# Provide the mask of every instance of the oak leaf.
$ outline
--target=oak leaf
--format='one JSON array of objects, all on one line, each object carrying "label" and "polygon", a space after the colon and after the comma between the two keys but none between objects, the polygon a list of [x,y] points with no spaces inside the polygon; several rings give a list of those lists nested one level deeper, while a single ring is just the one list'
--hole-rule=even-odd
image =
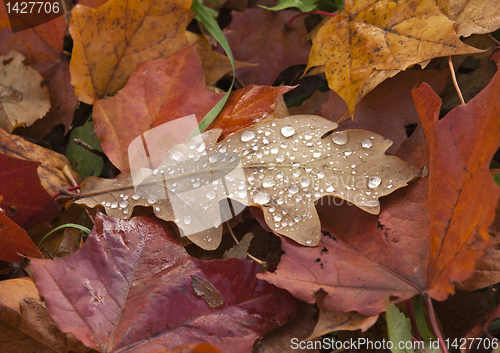
[{"label": "oak leaf", "polygon": [[433,0],[412,0],[397,2],[390,0],[347,0],[345,4],[345,12],[325,22],[314,39],[307,68],[324,65],[329,85],[347,104],[349,111],[353,114],[356,99],[366,80],[374,71],[389,70],[404,70],[413,65],[435,57],[480,52],[462,43],[454,31],[453,22],[443,15]]},{"label": "oak leaf", "polygon": [[[222,98],[222,94],[209,91],[206,86],[202,66],[194,44],[170,57],[139,64],[123,89],[112,98],[96,100],[93,110],[94,120],[94,129],[101,143],[101,147],[113,164],[122,171],[129,170],[129,158],[135,158],[128,154],[129,146],[133,140],[150,129],[183,116],[193,114],[202,117]],[[196,126],[178,124],[171,128],[175,133],[170,134],[165,140],[160,142],[168,147],[184,142]]]},{"label": "oak leaf", "polygon": [[12,50],[19,52],[25,57],[24,64],[38,71],[43,77],[50,94],[50,109],[44,118],[36,121],[32,126],[21,128],[23,134],[38,139],[42,138],[51,131],[54,126],[60,123],[64,124],[66,133],[72,122],[77,101],[73,93],[73,89],[70,82],[69,64],[63,50],[64,35],[66,30],[66,24],[63,17],[59,17],[51,21],[38,26],[15,33],[11,30],[4,7],[0,7],[0,55],[6,55]]},{"label": "oak leaf", "polygon": [[57,216],[61,211],[58,205],[42,186],[37,171],[38,163],[15,158],[0,153],[0,207],[6,215],[24,229],[29,229],[38,222],[48,222]]},{"label": "oak leaf", "polygon": [[[475,264],[490,244],[488,228],[494,218],[494,211],[500,192],[489,173],[489,165],[500,140],[500,122],[497,115],[499,101],[494,98],[500,90],[500,73],[497,72],[488,86],[470,102],[454,109],[444,118],[439,120],[440,100],[425,83],[413,93],[416,107],[425,129],[419,126],[410,139],[403,143],[397,154],[416,167],[428,166],[429,176],[417,181],[382,200],[382,211],[378,217],[365,214],[350,206],[324,205],[318,208],[323,228],[328,232],[316,248],[305,249],[290,241],[284,239],[282,246],[285,252],[275,273],[260,274],[259,277],[289,291],[298,298],[310,303],[315,301],[314,293],[321,289],[328,293],[323,303],[330,309],[344,312],[354,310],[366,315],[375,315],[385,310],[386,296],[392,302],[402,301],[424,291],[437,300],[443,300],[454,291],[453,282],[461,282],[473,274]],[[332,274],[325,278],[324,272]]]},{"label": "oak leaf", "polygon": [[69,188],[73,186],[64,174],[62,170],[66,167],[78,183],[82,179],[74,172],[69,165],[70,163],[65,156],[51,150],[29,142],[18,136],[9,134],[0,128],[0,153],[10,156],[18,158],[41,163],[37,171],[42,185],[49,194],[53,195],[59,192],[59,190]]},{"label": "oak leaf", "polygon": [[500,28],[500,0],[473,0],[437,0],[437,3],[442,12],[452,20],[456,22],[454,24],[457,34],[460,36],[467,37],[473,34],[484,34],[493,32],[499,28]]},{"label": "oak leaf", "polygon": [[303,17],[296,19],[290,29],[286,30],[285,26],[288,20],[300,12],[285,10],[274,14],[270,11],[262,9],[247,9],[242,13],[233,11],[231,24],[223,30],[236,60],[260,64],[255,67],[244,68],[237,70],[237,77],[245,84],[272,85],[282,71],[291,66],[295,65],[306,64],[310,48],[310,43],[300,41],[307,33]]},{"label": "oak leaf", "polygon": [[50,108],[49,94],[47,87],[41,87],[42,77],[35,69],[24,66],[23,62],[24,58],[19,52],[11,51],[8,55],[0,56],[0,127],[11,133],[15,127],[33,124],[35,120],[42,118]]},{"label": "oak leaf", "polygon": [[114,94],[123,88],[129,77],[136,67],[138,63],[169,56],[186,46],[185,30],[193,15],[190,10],[191,0],[173,0],[163,1],[153,0],[124,2],[119,0],[111,0],[96,9],[92,9],[78,4],[73,10],[69,30],[74,42],[72,57],[70,64],[71,82],[75,88],[75,94],[78,99],[91,105],[95,99]]},{"label": "oak leaf", "polygon": [[[172,350],[181,345],[206,342],[223,351],[250,352],[254,340],[265,333],[291,320],[295,314],[295,299],[288,293],[255,278],[255,274],[261,270],[259,265],[245,259],[232,259],[225,261],[203,261],[190,257],[181,245],[172,238],[166,224],[152,217],[137,217],[131,220],[120,220],[98,214],[95,226],[84,246],[75,254],[57,261],[32,259],[32,265],[37,285],[47,304],[47,309],[60,329],[72,333],[87,346],[101,351],[142,352],[160,348]],[[195,293],[192,284],[192,275],[207,281],[220,292],[225,303],[213,309]]]},{"label": "oak leaf", "polygon": [[0,282],[0,346],[3,352],[28,352],[53,353],[57,352],[64,353],[70,351],[78,353],[88,352],[92,351],[77,341],[73,335],[64,333],[59,330],[52,319],[49,315],[35,285],[33,277],[24,277],[26,278],[12,279]]},{"label": "oak leaf", "polygon": [[[314,247],[320,239],[320,224],[313,202],[325,195],[334,195],[353,203],[365,211],[376,215],[379,211],[378,198],[404,186],[417,175],[417,170],[395,157],[383,154],[392,142],[371,132],[359,130],[353,130],[338,132],[322,138],[326,134],[336,128],[337,124],[317,116],[291,116],[286,118],[265,120],[251,127],[243,129],[217,144],[220,129],[211,130],[181,145],[177,145],[165,154],[161,163],[153,170],[145,168],[136,170],[136,174],[125,173],[112,180],[89,178],[81,185],[82,193],[76,202],[92,207],[102,204],[110,216],[124,218],[130,217],[134,206],[153,206],[154,213],[162,219],[176,222],[183,234],[200,247],[212,250],[218,248],[222,233],[222,223],[242,211],[245,206],[255,205],[263,210],[266,222],[272,230],[291,238],[301,244]],[[169,133],[168,124],[160,128]],[[228,205],[226,199],[233,199],[232,206]],[[219,201],[223,201],[222,211],[219,210]],[[154,132],[161,140],[162,133]]]}]

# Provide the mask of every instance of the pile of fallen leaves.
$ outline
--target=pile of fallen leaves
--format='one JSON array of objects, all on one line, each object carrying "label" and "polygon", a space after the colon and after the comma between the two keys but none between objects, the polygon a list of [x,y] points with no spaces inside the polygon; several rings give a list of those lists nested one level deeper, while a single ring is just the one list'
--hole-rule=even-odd
[{"label": "pile of fallen leaves", "polygon": [[[317,342],[326,337],[341,341],[364,337],[374,341],[397,340],[394,326],[411,340],[493,338],[500,312],[497,284],[500,280],[500,217],[495,218],[500,191],[500,158],[495,155],[500,144],[500,56],[496,31],[500,26],[500,3],[496,0],[392,0],[298,1],[221,0],[202,8],[218,18],[235,60],[236,76],[233,80],[232,62],[205,21],[196,16],[190,0],[82,0],[69,13],[35,27],[13,33],[5,5],[0,7],[0,352],[292,352],[292,342],[307,341],[302,351],[319,352]],[[197,125],[224,96],[233,81],[234,86],[224,106],[204,132]]]}]

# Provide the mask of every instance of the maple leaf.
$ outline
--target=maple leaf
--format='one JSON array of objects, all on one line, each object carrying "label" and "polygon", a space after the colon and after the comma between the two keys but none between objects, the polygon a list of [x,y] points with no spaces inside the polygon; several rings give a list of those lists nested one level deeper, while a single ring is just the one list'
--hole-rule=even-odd
[{"label": "maple leaf", "polygon": [[49,94],[46,87],[41,87],[42,77],[37,71],[29,67],[24,66],[22,62],[24,58],[19,52],[11,51],[7,56],[0,56],[0,127],[9,132],[12,132],[14,128],[24,125],[31,125],[34,121],[43,117],[50,108]]},{"label": "maple leaf", "polygon": [[16,33],[12,33],[7,17],[5,7],[0,7],[0,55],[6,55],[12,50],[19,52],[25,57],[24,64],[38,71],[43,77],[50,94],[50,109],[43,119],[37,120],[31,127],[21,128],[24,134],[39,139],[43,138],[56,124],[63,123],[67,132],[72,122],[77,101],[73,94],[73,89],[70,83],[69,65],[63,50],[63,42],[66,25],[63,17],[59,17],[47,23]]},{"label": "maple leaf", "polygon": [[308,34],[304,24],[304,18],[297,19],[289,30],[285,30],[285,26],[288,20],[300,12],[288,10],[281,11],[276,14],[264,9],[247,9],[242,13],[232,11],[232,20],[229,26],[225,28],[223,32],[227,39],[235,59],[251,63],[259,63],[257,67],[244,68],[237,70],[237,77],[246,84],[272,85],[280,73],[285,69],[293,65],[306,64],[310,47],[308,42],[300,40]]},{"label": "maple leaf", "polygon": [[70,163],[66,157],[56,152],[29,142],[18,136],[9,134],[0,128],[0,153],[10,156],[18,158],[41,163],[37,170],[40,182],[47,192],[51,195],[58,193],[62,189],[66,189],[72,187],[64,173],[62,172],[65,167],[73,176],[77,182],[81,181],[79,175],[74,172],[69,165]]},{"label": "maple leaf", "polygon": [[57,216],[61,211],[57,204],[41,185],[37,170],[39,163],[13,158],[0,153],[0,207],[9,218],[25,229],[29,229],[38,222],[46,222],[51,220]]},{"label": "maple leaf", "polygon": [[443,15],[433,0],[411,0],[397,2],[393,0],[347,0],[345,4],[345,12],[325,22],[314,38],[307,69],[324,64],[329,86],[346,102],[351,114],[353,114],[357,96],[370,75],[377,70],[403,70],[415,64],[440,56],[459,54],[475,53],[480,51],[462,43],[454,31],[453,22]]},{"label": "maple leaf", "polygon": [[[224,351],[250,352],[254,340],[265,333],[291,320],[295,314],[295,299],[288,293],[255,278],[255,274],[261,270],[259,265],[245,259],[232,259],[225,261],[203,261],[192,258],[171,236],[166,224],[152,217],[137,217],[131,220],[119,220],[99,214],[96,218],[96,225],[84,246],[75,254],[57,261],[32,259],[32,265],[38,289],[46,301],[47,309],[60,329],[65,332],[71,332],[87,346],[104,352],[119,351],[143,352],[166,347],[171,350],[183,344],[207,342]],[[223,299],[223,304],[212,309],[193,287],[193,278],[201,278],[218,291]]]},{"label": "maple leaf", "polygon": [[[452,282],[461,282],[473,274],[475,262],[483,255],[490,242],[487,230],[494,218],[494,211],[500,192],[489,173],[489,165],[500,140],[500,122],[497,116],[498,100],[494,99],[500,89],[500,74],[498,71],[488,86],[470,102],[454,109],[444,118],[439,120],[440,99],[425,82],[414,94],[415,104],[426,130],[419,126],[410,139],[403,143],[397,154],[416,167],[429,166],[429,176],[417,181],[382,200],[382,211],[378,217],[366,214],[346,205],[338,207],[331,205],[318,207],[323,228],[329,232],[315,248],[305,249],[284,238],[282,245],[285,252],[275,273],[258,274],[259,277],[291,292],[296,297],[309,303],[315,302],[314,293],[321,289],[328,293],[323,303],[328,308],[344,312],[354,310],[366,315],[375,315],[385,310],[385,300],[388,295],[390,302],[400,302],[424,291],[437,300],[443,300],[454,291]],[[498,64],[500,55],[495,55]]]},{"label": "maple leaf", "polygon": [[[144,168],[134,170],[132,174],[121,174],[115,181],[89,177],[81,186],[82,193],[77,201],[90,207],[100,204],[104,206],[108,214],[114,217],[129,218],[135,205],[152,206],[156,215],[165,220],[173,220],[187,237],[202,248],[214,250],[221,241],[222,223],[241,211],[246,205],[255,205],[263,209],[266,222],[272,230],[291,238],[303,245],[313,246],[318,243],[320,236],[320,224],[313,202],[325,195],[334,195],[353,203],[365,211],[375,214],[379,211],[378,197],[386,195],[403,186],[418,173],[415,169],[393,156],[384,155],[384,151],[392,144],[389,140],[367,131],[352,130],[335,133],[324,139],[320,138],[335,128],[337,124],[316,116],[292,116],[288,118],[265,120],[249,128],[244,128],[216,145],[220,130],[211,130],[181,145],[176,145],[164,155],[163,160],[154,170]],[[151,133],[162,141],[161,131],[171,131],[167,123]],[[228,198],[244,206],[230,206],[225,202],[221,212],[217,203]],[[137,147],[138,154],[147,155]]]},{"label": "maple leaf", "polygon": [[[209,91],[206,87],[202,66],[197,54],[195,44],[169,57],[138,64],[137,68],[131,76],[126,85],[118,94],[111,98],[96,101],[93,109],[95,132],[101,143],[101,147],[113,164],[122,171],[129,169],[129,146],[136,137],[155,127],[188,114],[205,115],[223,95]],[[170,134],[169,138],[161,142],[170,146],[179,143],[183,143],[196,126],[178,124],[175,128],[175,134]],[[131,122],[131,114],[134,118]]]},{"label": "maple leaf", "polygon": [[500,0],[477,0],[473,1],[469,0],[437,0],[437,3],[442,12],[452,20],[456,22],[454,24],[457,34],[460,36],[467,37],[473,34],[484,34],[492,32],[500,28]]},{"label": "maple leaf", "polygon": [[71,82],[75,88],[75,94],[78,99],[91,105],[95,99],[114,94],[124,86],[130,75],[135,69],[138,63],[169,56],[183,48],[187,43],[184,32],[193,15],[190,10],[191,0],[174,0],[162,1],[152,0],[123,2],[119,0],[111,0],[96,9],[92,9],[78,4],[72,11],[72,17],[69,28],[74,44],[70,65],[71,75]]},{"label": "maple leaf", "polygon": [[48,313],[35,285],[33,277],[24,277],[26,278],[12,279],[0,282],[0,346],[4,352],[22,352],[34,351],[42,353],[57,352],[64,353],[70,351],[81,353],[91,351],[73,337],[58,330]]},{"label": "maple leaf", "polygon": [[[4,210],[0,208],[0,259],[5,261],[16,262],[20,261],[24,258],[20,255],[29,256],[41,256],[41,253],[28,235],[25,230],[21,228],[4,214]],[[0,206],[2,201],[0,198]]]}]

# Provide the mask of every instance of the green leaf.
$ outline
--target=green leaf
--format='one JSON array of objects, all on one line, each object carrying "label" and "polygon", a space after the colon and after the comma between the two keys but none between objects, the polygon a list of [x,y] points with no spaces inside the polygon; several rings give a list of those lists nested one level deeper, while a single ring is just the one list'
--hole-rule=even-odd
[{"label": "green leaf", "polygon": [[227,101],[235,80],[236,76],[234,62],[234,58],[228,42],[214,18],[212,17],[208,8],[202,5],[201,0],[195,0],[192,4],[191,8],[196,14],[197,19],[202,23],[209,32],[217,41],[222,47],[226,53],[231,63],[233,72],[233,80],[228,91],[224,96],[205,116],[199,124],[197,129],[190,134],[188,140],[204,131],[207,128],[220,112]]},{"label": "green leaf", "polygon": [[[388,333],[389,339],[392,343],[392,347],[391,351],[394,353],[412,353],[414,352],[413,348],[408,349],[406,348],[401,349],[399,343],[402,342],[412,342],[411,326],[410,319],[405,317],[405,315],[399,311],[395,305],[388,306],[386,305],[387,309],[386,313],[386,317],[388,328]],[[406,344],[401,346],[406,347]]]},{"label": "green leaf", "polygon": [[260,5],[259,7],[269,10],[273,11],[277,11],[288,8],[298,8],[300,11],[305,12],[309,12],[315,9],[317,5],[318,0],[279,0],[279,2],[276,6],[272,7],[268,7]]},{"label": "green leaf", "polygon": [[71,132],[69,140],[69,144],[66,152],[66,156],[70,161],[73,169],[84,179],[90,176],[100,176],[104,163],[103,159],[95,154],[74,143],[74,139],[79,139],[91,146],[102,152],[99,141],[94,132],[94,126],[93,121],[88,121],[82,126],[74,128]]}]

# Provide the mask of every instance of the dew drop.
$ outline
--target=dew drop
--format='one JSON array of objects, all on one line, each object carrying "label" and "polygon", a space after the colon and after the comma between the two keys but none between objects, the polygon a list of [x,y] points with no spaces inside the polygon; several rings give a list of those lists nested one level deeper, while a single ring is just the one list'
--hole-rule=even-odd
[{"label": "dew drop", "polygon": [[159,171],[158,169],[154,169],[152,173],[154,176],[158,175]]},{"label": "dew drop", "polygon": [[310,180],[305,179],[301,181],[301,186],[304,187],[308,187],[310,184]]},{"label": "dew drop", "polygon": [[296,201],[298,202],[302,201],[302,196],[301,195],[297,195],[295,198]]},{"label": "dew drop", "polygon": [[225,177],[227,180],[231,182],[235,180],[235,177],[233,175],[229,174],[228,173]]},{"label": "dew drop", "polygon": [[170,156],[174,161],[179,162],[183,161],[185,158],[182,152],[175,150],[171,150],[169,153]]},{"label": "dew drop", "polygon": [[344,154],[346,156],[350,156],[352,153],[352,151],[345,151]]},{"label": "dew drop", "polygon": [[276,156],[276,161],[280,163],[284,161],[285,157],[283,156],[278,156],[277,158]]},{"label": "dew drop", "polygon": [[288,188],[289,193],[294,194],[296,194],[299,190],[298,186],[297,185],[293,185]]},{"label": "dew drop", "polygon": [[252,131],[248,130],[244,132],[243,132],[240,138],[242,142],[247,142],[255,138],[255,133]]},{"label": "dew drop", "polygon": [[161,208],[160,210],[160,207],[155,207],[155,210],[158,212],[160,212]]},{"label": "dew drop", "polygon": [[285,137],[289,137],[295,134],[295,128],[289,125],[288,125],[281,128],[281,134]]},{"label": "dew drop", "polygon": [[184,218],[184,222],[187,226],[188,225],[191,223],[192,219],[189,215],[186,215]]},{"label": "dew drop", "polygon": [[128,214],[129,212],[129,210],[128,209],[124,209],[123,212],[124,214]]},{"label": "dew drop", "polygon": [[194,182],[196,183],[192,183],[194,184],[192,185],[195,190],[197,188],[200,187],[201,183],[200,185],[200,182]]},{"label": "dew drop", "polygon": [[222,146],[219,150],[220,153],[225,153],[227,151],[227,147],[226,146]]},{"label": "dew drop", "polygon": [[325,190],[328,192],[334,192],[335,190],[333,186],[328,186]]},{"label": "dew drop", "polygon": [[311,140],[313,136],[311,135],[305,135],[304,138],[306,140]]},{"label": "dew drop", "polygon": [[314,158],[319,158],[321,156],[321,152],[314,152],[313,155]]},{"label": "dew drop", "polygon": [[114,209],[118,208],[118,202],[114,202],[113,203],[112,202],[110,206],[113,210]]},{"label": "dew drop", "polygon": [[279,179],[282,179],[284,176],[284,174],[282,173],[278,173],[276,177]]},{"label": "dew drop", "polygon": [[269,208],[269,212],[271,212],[271,213],[275,211],[275,207],[273,206]]},{"label": "dew drop", "polygon": [[247,192],[246,190],[242,190],[238,192],[238,194],[239,198],[243,199],[247,197]]},{"label": "dew drop", "polygon": [[378,187],[381,183],[382,180],[381,179],[379,176],[368,177],[368,187],[370,188],[374,188]]},{"label": "dew drop", "polygon": [[119,203],[119,207],[122,208],[126,208],[128,205],[128,201],[122,201]]},{"label": "dew drop", "polygon": [[301,219],[301,217],[297,215],[297,216],[294,217],[294,220],[295,222],[299,222]]},{"label": "dew drop", "polygon": [[271,198],[269,194],[265,192],[260,192],[254,196],[253,199],[255,203],[263,205],[263,204],[267,204],[271,199]]},{"label": "dew drop", "polygon": [[129,195],[125,195],[121,198],[123,198],[123,200],[128,200]]},{"label": "dew drop", "polygon": [[139,200],[140,196],[136,194],[134,194],[133,196],[132,194],[132,199],[136,201]]},{"label": "dew drop", "polygon": [[206,193],[206,197],[210,199],[215,199],[216,195],[215,191],[211,190],[210,190]]},{"label": "dew drop", "polygon": [[210,155],[209,158],[210,163],[215,163],[219,161],[219,157],[215,155]]},{"label": "dew drop", "polygon": [[204,142],[200,143],[196,148],[196,151],[202,153],[200,152],[204,152],[206,148],[206,144]]},{"label": "dew drop", "polygon": [[264,181],[263,179],[262,186],[266,188],[271,187],[275,185],[275,181],[272,179],[265,179]]},{"label": "dew drop", "polygon": [[319,172],[318,171],[317,176],[319,179],[324,178],[324,176],[325,176],[323,172]]},{"label": "dew drop", "polygon": [[284,204],[284,200],[283,199],[279,199],[275,202],[279,205],[280,205]]},{"label": "dew drop", "polygon": [[119,196],[122,198],[124,198],[125,195],[122,193],[121,192]]},{"label": "dew drop", "polygon": [[299,177],[300,175],[300,171],[297,170],[293,172],[293,176],[295,177]]},{"label": "dew drop", "polygon": [[372,141],[368,139],[363,139],[361,142],[362,147],[368,149],[372,147],[373,145]]},{"label": "dew drop", "polygon": [[348,135],[346,131],[342,131],[340,132],[339,132],[332,134],[332,141],[338,145],[345,145],[348,141]]},{"label": "dew drop", "polygon": [[307,239],[305,243],[308,245],[312,244],[312,240],[311,239]]},{"label": "dew drop", "polygon": [[282,216],[278,214],[276,216],[275,214],[273,218],[274,220],[274,221],[278,222],[282,220]]}]

